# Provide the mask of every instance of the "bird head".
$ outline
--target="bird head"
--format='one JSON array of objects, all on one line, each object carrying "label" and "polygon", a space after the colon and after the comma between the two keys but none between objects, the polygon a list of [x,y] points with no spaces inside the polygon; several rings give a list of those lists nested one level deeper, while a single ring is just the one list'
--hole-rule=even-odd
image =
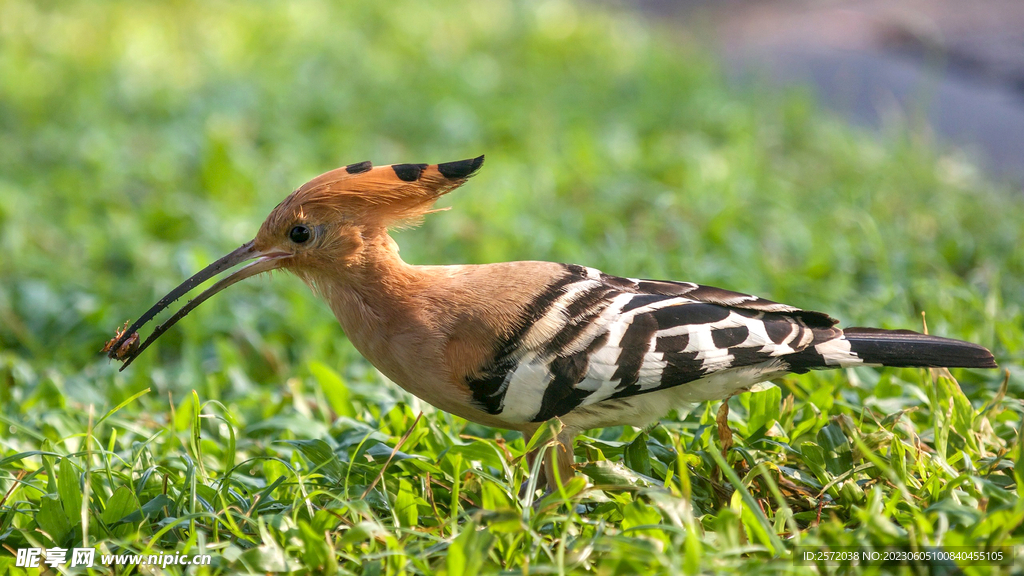
[{"label": "bird head", "polygon": [[[163,333],[208,298],[241,280],[276,269],[290,270],[315,286],[318,273],[327,270],[344,273],[344,269],[359,266],[364,256],[365,240],[377,238],[389,228],[414,223],[431,211],[434,203],[439,197],[464,183],[483,164],[484,156],[471,159],[432,165],[420,164],[400,164],[375,167],[369,162],[353,164],[321,174],[292,193],[273,210],[263,223],[254,239],[207,266],[163,297],[129,328],[120,333],[104,347],[110,357],[124,361],[122,370]],[[137,337],[137,331],[172,303],[202,283],[234,268],[242,265],[191,300],[165,322],[159,325],[141,345],[126,347],[125,342]]]}]

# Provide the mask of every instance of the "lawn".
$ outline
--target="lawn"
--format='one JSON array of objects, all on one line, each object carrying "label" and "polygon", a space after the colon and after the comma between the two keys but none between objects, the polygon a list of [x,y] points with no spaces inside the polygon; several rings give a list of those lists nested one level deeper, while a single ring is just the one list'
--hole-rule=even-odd
[{"label": "lawn", "polygon": [[[167,566],[165,573],[466,574],[843,573],[844,566],[795,562],[801,551],[843,546],[923,550],[968,545],[1005,546],[1024,563],[1024,456],[1019,441],[1024,405],[1024,197],[907,126],[891,125],[880,135],[854,130],[823,112],[808,93],[731,89],[698,41],[619,9],[565,1],[326,3],[7,1],[0,4],[0,571],[35,573],[14,567],[17,549],[93,547],[99,554],[210,554],[211,566]],[[546,440],[475,425],[435,410],[388,382],[354,350],[326,308],[294,277],[282,274],[244,282],[198,308],[123,373],[98,352],[106,339],[183,279],[253,236],[264,216],[290,191],[319,172],[350,163],[444,162],[483,154],[488,158],[480,174],[442,203],[453,208],[396,235],[407,262],[427,264],[533,259],[582,263],[617,275],[699,281],[830,313],[848,325],[919,329],[968,340],[990,347],[1004,371],[844,370],[789,377],[722,403],[681,408],[654,428],[591,430],[575,447],[582,474],[552,494],[519,490],[532,477],[523,453]],[[925,567],[869,564],[859,571],[925,573]],[[1008,567],[972,565],[967,574],[1009,571]],[[954,573],[949,563],[929,573]]]}]

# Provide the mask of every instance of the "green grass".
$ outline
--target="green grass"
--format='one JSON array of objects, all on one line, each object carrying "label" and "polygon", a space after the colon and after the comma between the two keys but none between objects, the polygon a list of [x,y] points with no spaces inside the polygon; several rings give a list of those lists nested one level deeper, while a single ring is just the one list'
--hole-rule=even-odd
[{"label": "green grass", "polygon": [[[166,573],[296,572],[359,574],[447,574],[838,573],[840,567],[796,565],[794,546],[1011,546],[1024,559],[1024,457],[1019,442],[1024,384],[1024,201],[1015,190],[989,181],[961,158],[895,125],[882,137],[855,132],[822,112],[806,94],[732,91],[701,48],[628,13],[571,2],[390,2],[349,7],[317,2],[0,2],[0,358],[0,570],[18,574],[13,555],[18,548],[95,546],[104,551],[212,553],[214,566]],[[575,446],[583,474],[552,495],[519,497],[520,484],[535,476],[522,458],[530,440],[440,414],[386,381],[353,349],[323,305],[290,275],[249,281],[204,304],[122,374],[97,352],[116,326],[138,315],[183,278],[253,236],[262,219],[289,191],[319,172],[352,162],[440,162],[488,154],[482,174],[445,200],[453,208],[396,237],[410,263],[452,263],[542,259],[582,263],[619,275],[701,281],[831,313],[850,324],[919,329],[925,311],[930,332],[990,346],[1009,377],[998,371],[955,371],[956,381],[919,370],[860,369],[792,377],[729,401],[728,427],[715,427],[721,403],[679,411],[654,428],[593,430]],[[970,566],[969,575],[1009,569]]]}]

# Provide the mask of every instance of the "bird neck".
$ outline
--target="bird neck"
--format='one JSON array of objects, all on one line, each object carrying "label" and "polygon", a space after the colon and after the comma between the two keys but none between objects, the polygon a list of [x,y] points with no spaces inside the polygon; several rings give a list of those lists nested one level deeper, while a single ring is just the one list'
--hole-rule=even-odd
[{"label": "bird neck", "polygon": [[356,313],[361,321],[365,315],[384,316],[403,308],[411,293],[416,291],[426,280],[418,267],[407,264],[400,258],[398,246],[385,230],[365,232],[362,237],[362,245],[356,257],[344,263],[336,263],[329,269],[321,271],[311,282],[327,301],[347,331],[354,327],[352,314]]},{"label": "bird neck", "polygon": [[326,270],[306,280],[326,300],[348,337],[360,352],[392,379],[401,376],[392,372],[403,368],[394,356],[395,343],[409,340],[411,334],[422,333],[425,326],[432,324],[429,313],[419,305],[420,295],[435,282],[430,267],[420,267],[407,264],[400,258],[397,244],[383,231],[363,235],[363,246],[358,258],[333,270]]},{"label": "bird neck", "polygon": [[364,234],[362,251],[357,262],[351,265],[342,279],[342,284],[347,284],[350,289],[365,295],[372,300],[378,296],[396,297],[400,298],[423,281],[422,274],[418,267],[405,263],[400,256],[398,244],[383,230]]}]

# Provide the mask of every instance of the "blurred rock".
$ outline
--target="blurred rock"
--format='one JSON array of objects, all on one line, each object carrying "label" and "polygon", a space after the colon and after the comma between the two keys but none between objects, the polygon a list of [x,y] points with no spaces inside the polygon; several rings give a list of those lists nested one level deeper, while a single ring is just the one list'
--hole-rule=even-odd
[{"label": "blurred rock", "polygon": [[830,2],[811,2],[772,0],[726,0],[720,3],[703,0],[635,0],[635,5],[661,16],[673,16],[697,28],[695,34],[711,35],[732,77],[739,81],[786,85],[809,83],[815,87],[824,104],[860,124],[879,127],[895,122],[935,132],[941,142],[955,145],[996,175],[1024,182],[1024,2],[1017,0],[906,0],[896,3],[879,0],[846,0]]}]

